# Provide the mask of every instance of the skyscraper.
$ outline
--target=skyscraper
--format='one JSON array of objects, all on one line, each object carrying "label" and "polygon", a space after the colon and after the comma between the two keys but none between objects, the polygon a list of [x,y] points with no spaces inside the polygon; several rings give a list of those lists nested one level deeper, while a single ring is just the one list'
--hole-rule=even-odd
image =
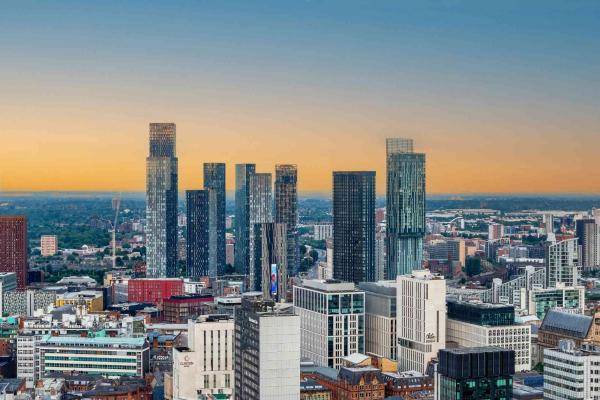
[{"label": "skyscraper", "polygon": [[249,182],[250,178],[255,172],[256,164],[236,164],[235,210],[235,246],[234,250],[235,254],[235,272],[243,274],[249,274],[250,255],[248,247],[249,247],[250,226],[249,218],[250,196],[250,189]]},{"label": "skyscraper", "polygon": [[578,244],[581,249],[581,264],[584,269],[588,269],[600,265],[600,227],[594,219],[583,219],[576,221],[576,232],[578,240]]},{"label": "skyscraper", "polygon": [[25,289],[27,285],[27,272],[28,268],[27,259],[27,249],[28,245],[27,232],[27,218],[24,216],[0,216],[0,272],[12,272],[16,273],[17,279],[17,287],[20,289]]},{"label": "skyscraper", "polygon": [[270,173],[255,173],[250,176],[249,183],[249,238],[248,242],[249,260],[249,270],[248,272],[251,285],[254,290],[260,290],[260,282],[262,274],[261,265],[261,259],[256,257],[260,255],[260,249],[257,247],[260,239],[259,237],[261,233],[260,228],[261,224],[273,222],[272,176]]},{"label": "skyscraper", "polygon": [[333,227],[334,232],[333,255],[333,278],[356,283],[375,280],[375,171],[355,171],[353,172],[333,172]]},{"label": "skyscraper", "polygon": [[285,223],[263,223],[254,225],[255,251],[254,261],[257,265],[254,267],[255,275],[254,289],[262,291],[264,299],[272,299],[276,301],[285,300],[288,292],[287,282],[288,278],[287,228]]},{"label": "skyscraper", "polygon": [[216,273],[216,270],[211,271],[209,264],[209,216],[210,190],[188,190],[186,193],[186,214],[187,220],[186,243],[186,262],[187,276],[197,280],[201,277],[206,276],[211,276],[210,272]]},{"label": "skyscraper", "polygon": [[423,238],[426,230],[425,217],[425,154],[413,152],[413,139],[397,138],[387,138],[386,143],[387,185],[386,208],[386,217],[387,221],[386,234],[387,279],[395,279],[397,275],[407,274],[416,269],[421,269],[423,254]]},{"label": "skyscraper", "polygon": [[149,127],[149,155],[146,160],[147,187],[146,196],[146,219],[147,277],[169,277],[177,275],[177,212],[178,190],[178,160],[176,156],[176,127],[174,123],[151,123]]},{"label": "skyscraper", "polygon": [[216,276],[223,275],[225,271],[226,241],[225,235],[226,203],[226,180],[225,175],[227,166],[223,163],[204,163],[204,189],[211,191],[209,203],[209,271],[215,271]]},{"label": "skyscraper", "polygon": [[298,220],[297,170],[297,166],[281,164],[275,166],[275,223],[285,223],[287,227],[287,265],[289,273],[294,274],[298,273],[299,257],[299,246],[297,226]]}]

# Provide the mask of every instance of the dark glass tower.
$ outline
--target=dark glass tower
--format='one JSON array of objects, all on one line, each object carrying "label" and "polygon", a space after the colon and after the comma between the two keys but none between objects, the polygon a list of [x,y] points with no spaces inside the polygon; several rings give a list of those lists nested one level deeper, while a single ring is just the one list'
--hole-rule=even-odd
[{"label": "dark glass tower", "polygon": [[250,225],[249,216],[250,218],[250,186],[249,184],[250,178],[255,172],[256,164],[236,164],[235,210],[235,262],[235,272],[248,275],[249,271],[250,258],[249,247]]},{"label": "dark glass tower", "polygon": [[297,173],[297,165],[276,165],[275,174],[275,223],[285,223],[287,227],[287,263],[289,274],[297,274],[299,263],[299,244],[297,227],[298,217]]},{"label": "dark glass tower", "polygon": [[209,276],[219,276],[224,274],[226,264],[225,260],[226,254],[225,229],[226,209],[226,165],[223,163],[204,163],[204,189],[211,192],[209,201],[210,205],[209,216]]},{"label": "dark glass tower", "polygon": [[288,290],[287,283],[288,277],[287,254],[287,228],[285,223],[271,223],[254,224],[254,234],[255,240],[253,260],[255,264],[252,284],[255,291],[262,291],[264,298],[278,301],[286,298]]},{"label": "dark glass tower", "polygon": [[147,189],[146,194],[146,218],[147,276],[156,278],[177,276],[177,213],[178,191],[178,161],[176,155],[176,127],[174,123],[151,123],[149,127],[149,155],[146,160]]},{"label": "dark glass tower", "polygon": [[425,217],[425,155],[413,152],[413,139],[394,138],[386,140],[387,166],[386,237],[386,279],[394,280],[397,275],[409,274],[413,270],[422,268],[423,250],[423,239],[426,230]]},{"label": "dark glass tower", "polygon": [[333,278],[353,282],[375,281],[375,172],[371,171],[361,171],[357,172],[333,172]]},{"label": "dark glass tower", "polygon": [[187,224],[186,247],[186,258],[187,276],[196,280],[201,277],[209,275],[209,226],[210,190],[188,190],[186,193],[186,210]]},{"label": "dark glass tower", "polygon": [[250,231],[248,251],[249,251],[249,273],[250,284],[253,290],[259,291],[261,286],[260,281],[262,275],[260,245],[261,225],[265,223],[269,223],[273,222],[272,174],[268,173],[255,173],[250,177],[249,184],[249,201],[250,205],[249,210],[249,217]]}]

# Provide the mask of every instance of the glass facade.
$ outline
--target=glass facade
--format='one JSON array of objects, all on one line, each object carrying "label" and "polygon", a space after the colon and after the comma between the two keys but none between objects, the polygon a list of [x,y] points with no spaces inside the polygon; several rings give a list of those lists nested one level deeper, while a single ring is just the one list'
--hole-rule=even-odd
[{"label": "glass facade", "polygon": [[236,164],[235,210],[235,246],[234,248],[235,256],[234,260],[236,273],[249,274],[249,265],[250,261],[249,246],[250,227],[249,216],[249,209],[250,205],[249,198],[249,184],[250,176],[255,173],[256,164]]},{"label": "glass facade", "polygon": [[276,165],[275,170],[275,223],[285,223],[287,227],[287,261],[288,271],[294,275],[298,272],[299,260],[299,244],[297,228],[298,218],[297,176],[297,165]]},{"label": "glass facade", "polygon": [[225,235],[226,203],[226,165],[223,163],[204,163],[204,189],[210,191],[209,206],[209,274],[211,277],[220,276],[225,273],[226,261],[226,239]]},{"label": "glass facade", "polygon": [[505,326],[514,324],[515,311],[513,306],[507,306],[491,304],[477,304],[455,301],[447,301],[447,318],[483,326]]},{"label": "glass facade", "polygon": [[209,190],[188,190],[186,193],[186,210],[187,222],[186,245],[186,258],[187,276],[197,280],[201,277],[209,275]]}]

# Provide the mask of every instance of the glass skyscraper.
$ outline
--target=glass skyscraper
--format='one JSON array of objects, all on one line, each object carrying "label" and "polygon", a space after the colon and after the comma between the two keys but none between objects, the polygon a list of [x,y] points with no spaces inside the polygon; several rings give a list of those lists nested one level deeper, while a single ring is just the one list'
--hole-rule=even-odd
[{"label": "glass skyscraper", "polygon": [[358,172],[333,172],[333,278],[355,283],[375,280],[375,171],[360,171]]},{"label": "glass skyscraper", "polygon": [[261,270],[260,250],[257,246],[260,244],[261,224],[273,222],[272,174],[268,173],[254,173],[249,180],[249,222],[250,230],[248,250],[249,252],[249,273],[250,284],[253,290],[260,290]]},{"label": "glass skyscraper", "polygon": [[299,246],[297,226],[298,220],[297,170],[297,165],[282,165],[276,165],[275,172],[275,223],[285,223],[287,227],[287,261],[288,271],[292,274],[298,273],[299,255]]},{"label": "glass skyscraper", "polygon": [[210,196],[211,192],[208,190],[188,190],[186,193],[186,215],[187,223],[186,246],[186,268],[187,276],[197,280],[201,277],[210,275],[209,256],[209,232]]},{"label": "glass skyscraper", "polygon": [[210,190],[209,201],[209,276],[219,276],[224,274],[226,264],[225,260],[226,254],[225,222],[226,216],[226,180],[225,175],[227,166],[223,163],[204,163],[204,189]]},{"label": "glass skyscraper", "polygon": [[234,259],[236,273],[247,274],[249,273],[250,254],[248,249],[249,245],[250,227],[249,217],[250,199],[250,189],[249,182],[250,178],[255,172],[256,164],[236,164],[235,208],[235,261]]},{"label": "glass skyscraper", "polygon": [[147,270],[146,275],[153,278],[172,277],[177,275],[177,212],[178,190],[178,160],[176,156],[176,127],[174,123],[149,123],[149,155],[146,160],[147,189],[146,194],[146,242],[147,254],[146,258]]},{"label": "glass skyscraper", "polygon": [[413,152],[413,139],[397,138],[388,138],[386,142],[387,164],[386,231],[386,279],[394,280],[397,275],[409,274],[413,270],[422,268],[423,254],[423,238],[426,232],[425,215],[425,201],[426,197],[425,178],[425,154]]}]

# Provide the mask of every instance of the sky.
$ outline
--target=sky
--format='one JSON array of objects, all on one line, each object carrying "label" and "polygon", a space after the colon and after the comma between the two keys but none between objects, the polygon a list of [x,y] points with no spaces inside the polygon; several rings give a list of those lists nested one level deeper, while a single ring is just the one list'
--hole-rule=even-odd
[{"label": "sky", "polygon": [[296,163],[299,170],[299,191],[330,192],[333,170],[376,170],[378,193],[385,192],[385,137],[412,137],[417,151],[426,153],[428,193],[600,193],[600,1],[462,1],[448,0],[398,1],[127,1],[6,1],[0,4],[0,191],[87,190],[144,191],[149,122],[176,122],[180,190],[202,187],[202,162],[227,162],[227,189],[234,189],[234,163],[255,162],[259,172],[273,172],[275,163]]}]

